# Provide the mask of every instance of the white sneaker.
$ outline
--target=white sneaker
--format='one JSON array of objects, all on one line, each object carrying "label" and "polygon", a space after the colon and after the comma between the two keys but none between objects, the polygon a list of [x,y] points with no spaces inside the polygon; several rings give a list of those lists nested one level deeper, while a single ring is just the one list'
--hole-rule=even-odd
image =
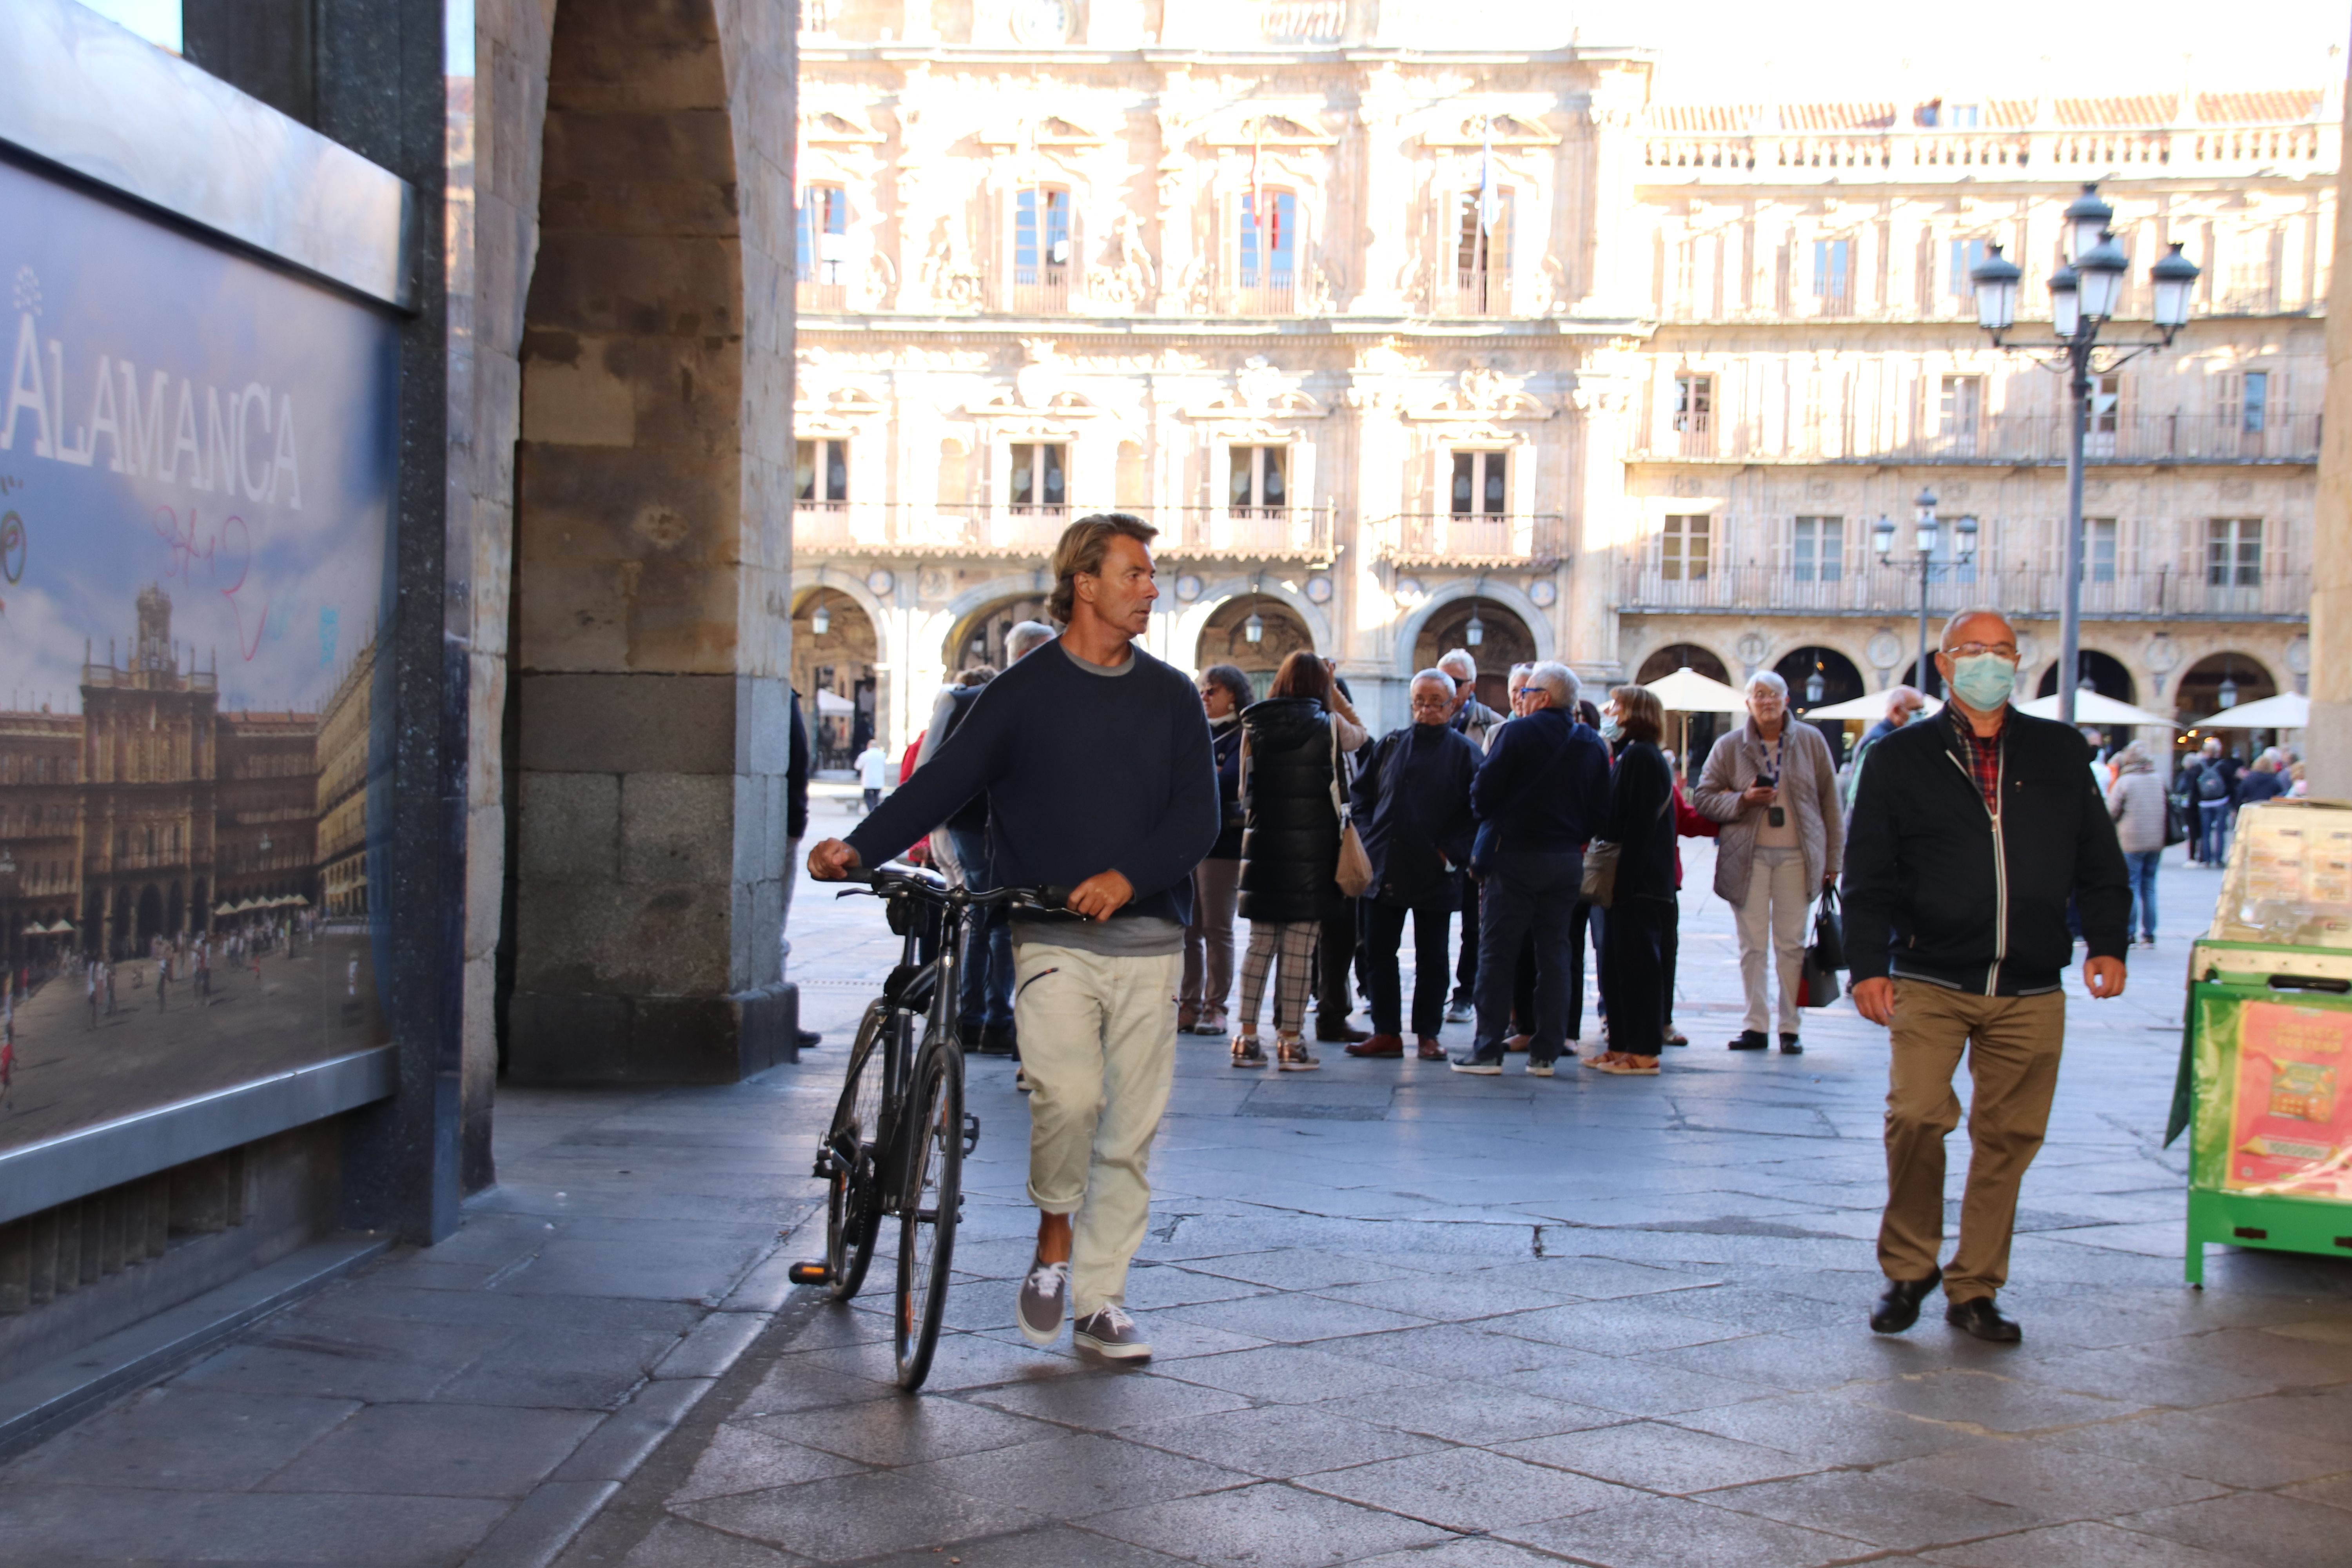
[{"label": "white sneaker", "polygon": [[1040,1348],[1052,1345],[1058,1338],[1066,1311],[1069,1262],[1043,1263],[1033,1258],[1033,1267],[1017,1291],[1016,1318],[1023,1335]]},{"label": "white sneaker", "polygon": [[1079,1318],[1073,1326],[1074,1343],[1111,1360],[1149,1360],[1152,1348],[1140,1335],[1134,1319],[1119,1305],[1109,1302],[1094,1313]]}]

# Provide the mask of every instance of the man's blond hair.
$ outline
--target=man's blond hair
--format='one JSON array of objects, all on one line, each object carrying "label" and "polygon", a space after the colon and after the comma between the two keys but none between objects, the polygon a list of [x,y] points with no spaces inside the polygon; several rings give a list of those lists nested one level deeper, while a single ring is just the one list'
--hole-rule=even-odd
[{"label": "man's blond hair", "polygon": [[1096,513],[1076,521],[1066,529],[1054,551],[1051,565],[1056,581],[1047,599],[1047,610],[1053,620],[1066,627],[1071,623],[1075,606],[1075,579],[1079,574],[1099,575],[1111,539],[1123,535],[1148,546],[1160,531],[1139,517],[1122,512]]}]

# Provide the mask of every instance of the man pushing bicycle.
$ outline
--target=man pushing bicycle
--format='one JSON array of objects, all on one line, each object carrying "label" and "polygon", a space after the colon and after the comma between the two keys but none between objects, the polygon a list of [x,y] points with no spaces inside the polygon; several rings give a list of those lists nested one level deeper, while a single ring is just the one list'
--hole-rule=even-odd
[{"label": "man pushing bicycle", "polygon": [[988,796],[996,880],[1003,886],[1070,886],[1066,906],[1086,921],[1050,923],[1014,916],[1015,1026],[1032,1093],[1031,1199],[1041,1211],[1034,1260],[1016,1298],[1018,1326],[1033,1344],[1053,1344],[1070,1309],[1076,1342],[1109,1358],[1143,1359],[1150,1349],[1124,1307],[1126,1271],[1148,1228],[1150,1149],[1171,1093],[1183,930],[1190,916],[1192,870],[1215,844],[1222,818],[1206,719],[1188,677],[1135,647],[1157,597],[1150,544],[1158,530],[1126,513],[1081,518],[1065,531],[1055,551],[1049,611],[1066,629],[986,686],[953,737],[848,836],[817,844],[807,858],[811,877],[826,881],[885,858],[939,826],[978,793]]}]

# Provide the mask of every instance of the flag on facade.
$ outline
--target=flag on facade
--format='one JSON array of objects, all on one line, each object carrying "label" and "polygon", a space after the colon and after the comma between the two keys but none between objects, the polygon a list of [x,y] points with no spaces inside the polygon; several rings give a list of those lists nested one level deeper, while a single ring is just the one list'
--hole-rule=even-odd
[{"label": "flag on facade", "polygon": [[1500,192],[1496,180],[1492,153],[1490,118],[1482,125],[1482,152],[1477,202],[1478,223],[1481,233],[1491,235],[1501,213]]}]

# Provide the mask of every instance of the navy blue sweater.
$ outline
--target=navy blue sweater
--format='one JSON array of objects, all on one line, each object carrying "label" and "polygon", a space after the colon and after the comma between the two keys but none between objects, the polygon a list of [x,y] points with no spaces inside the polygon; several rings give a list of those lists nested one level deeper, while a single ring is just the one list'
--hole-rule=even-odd
[{"label": "navy blue sweater", "polygon": [[1197,690],[1184,675],[1136,647],[1127,671],[1112,677],[1082,669],[1057,642],[1033,651],[983,688],[950,739],[846,837],[864,865],[877,865],[938,826],[976,794],[986,793],[996,875],[1003,885],[1072,887],[1103,871],[1116,869],[1132,884],[1135,899],[1118,914],[1190,920],[1192,871],[1219,837],[1221,813],[1208,729]]},{"label": "navy blue sweater", "polygon": [[1498,835],[1495,847],[1501,852],[1579,850],[1604,827],[1609,813],[1610,765],[1608,752],[1596,732],[1559,710],[1546,708],[1506,722],[1494,731],[1489,750],[1473,784],[1472,805],[1481,822],[1494,824]]}]

